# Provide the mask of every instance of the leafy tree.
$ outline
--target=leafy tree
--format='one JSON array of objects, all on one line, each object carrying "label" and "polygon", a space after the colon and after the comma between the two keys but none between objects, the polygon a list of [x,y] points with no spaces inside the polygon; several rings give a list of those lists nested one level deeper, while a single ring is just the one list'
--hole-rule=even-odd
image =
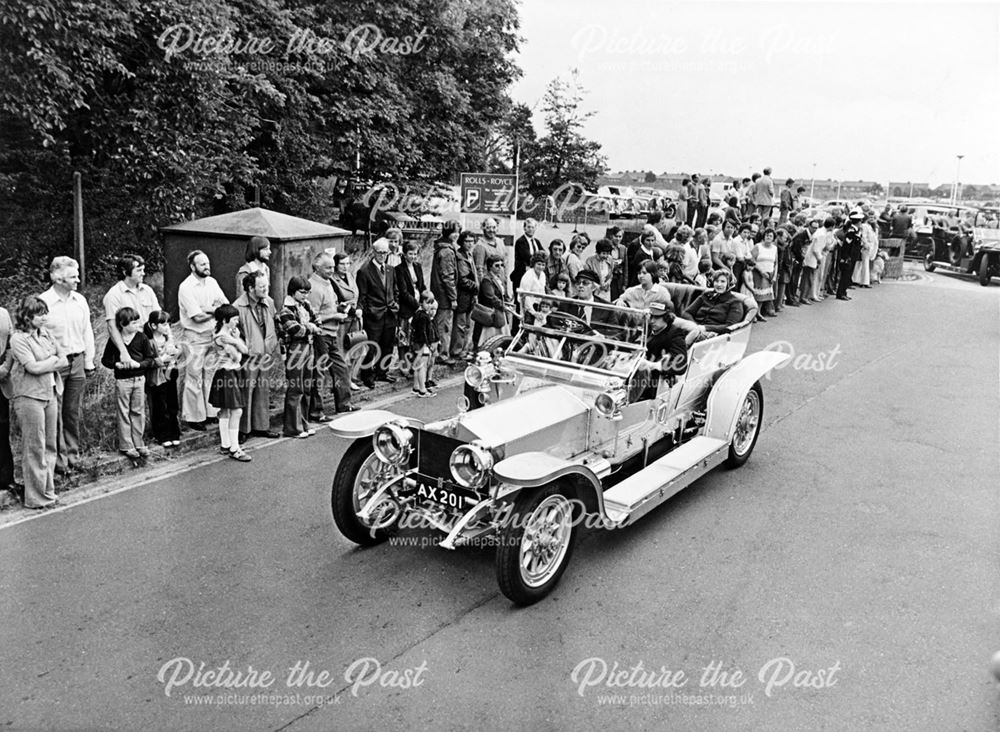
[{"label": "leafy tree", "polygon": [[651,184],[657,182],[657,177],[655,173],[651,171],[647,171],[644,177],[644,182]]},{"label": "leafy tree", "polygon": [[884,189],[882,185],[878,182],[874,182],[871,186],[869,186],[866,192],[874,196],[882,195],[884,193]]},{"label": "leafy tree", "polygon": [[532,158],[524,161],[523,170],[527,187],[535,195],[546,195],[565,183],[574,182],[592,190],[596,186],[597,178],[607,171],[606,158],[600,154],[601,144],[587,139],[582,134],[583,125],[595,112],[583,110],[583,102],[586,92],[579,82],[578,73],[574,68],[568,80],[556,78],[548,86],[543,101],[546,133],[534,146]]}]

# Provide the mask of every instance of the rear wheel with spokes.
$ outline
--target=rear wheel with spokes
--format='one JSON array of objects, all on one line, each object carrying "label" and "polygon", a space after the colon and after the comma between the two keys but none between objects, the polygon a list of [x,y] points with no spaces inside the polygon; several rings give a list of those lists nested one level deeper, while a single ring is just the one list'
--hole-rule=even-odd
[{"label": "rear wheel with spokes", "polygon": [[728,458],[726,462],[727,466],[734,468],[743,465],[749,458],[754,448],[760,432],[763,414],[763,393],[759,380],[749,390],[740,408],[730,445]]}]

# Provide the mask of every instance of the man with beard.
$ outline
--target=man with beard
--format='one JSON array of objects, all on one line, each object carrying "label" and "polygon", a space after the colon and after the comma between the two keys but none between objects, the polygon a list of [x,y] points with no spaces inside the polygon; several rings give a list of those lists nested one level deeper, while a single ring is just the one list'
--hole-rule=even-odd
[{"label": "man with beard", "polygon": [[185,346],[184,363],[184,383],[182,397],[182,419],[193,429],[201,431],[206,430],[206,422],[215,419],[218,411],[208,400],[215,369],[209,358],[209,354],[212,349],[216,307],[229,303],[216,280],[210,276],[211,269],[209,258],[202,250],[193,250],[187,258],[191,274],[180,284],[178,292],[178,305]]},{"label": "man with beard", "polygon": [[271,245],[268,239],[262,236],[253,236],[248,241],[245,252],[245,263],[239,269],[236,275],[236,294],[238,298],[244,292],[242,281],[246,274],[253,272],[262,272],[269,284],[270,280],[269,261],[271,254]]}]

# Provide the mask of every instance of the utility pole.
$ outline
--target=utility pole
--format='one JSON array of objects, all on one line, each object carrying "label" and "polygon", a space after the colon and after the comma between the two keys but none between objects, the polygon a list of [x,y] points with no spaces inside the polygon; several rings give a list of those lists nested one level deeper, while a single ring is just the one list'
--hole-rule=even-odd
[{"label": "utility pole", "polygon": [[957,154],[957,161],[955,182],[953,190],[953,203],[957,205],[959,200],[959,191],[958,191],[960,175],[960,167],[961,161],[964,156],[963,154]]},{"label": "utility pole", "polygon": [[84,241],[82,199],[82,178],[80,172],[73,172],[73,222],[74,250],[79,264],[80,288],[84,287],[86,283],[86,277]]},{"label": "utility pole", "polygon": [[812,180],[810,190],[810,199],[811,203],[815,203],[814,202],[815,176],[816,164],[815,161],[812,165]]}]

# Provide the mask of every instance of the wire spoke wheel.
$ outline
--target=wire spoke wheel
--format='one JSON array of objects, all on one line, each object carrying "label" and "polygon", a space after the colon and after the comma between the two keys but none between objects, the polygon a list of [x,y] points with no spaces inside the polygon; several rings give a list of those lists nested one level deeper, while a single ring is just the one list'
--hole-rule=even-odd
[{"label": "wire spoke wheel", "polygon": [[738,467],[746,462],[754,448],[760,432],[763,414],[763,391],[758,381],[748,392],[737,414],[736,421],[730,445],[727,463],[730,467]]}]

